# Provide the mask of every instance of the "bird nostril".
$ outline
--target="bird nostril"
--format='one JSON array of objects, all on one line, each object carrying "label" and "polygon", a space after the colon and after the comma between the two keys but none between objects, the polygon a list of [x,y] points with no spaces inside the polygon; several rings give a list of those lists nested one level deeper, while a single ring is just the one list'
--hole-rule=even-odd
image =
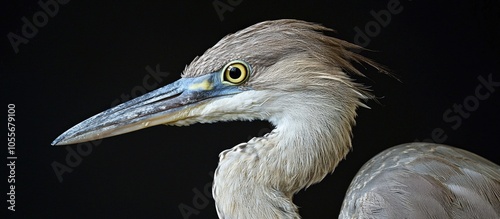
[{"label": "bird nostril", "polygon": [[153,100],[150,102],[145,105],[151,105],[156,103],[163,102],[169,100],[174,99],[178,97],[183,93],[181,92],[178,93],[173,95],[169,95],[165,97],[160,98]]}]

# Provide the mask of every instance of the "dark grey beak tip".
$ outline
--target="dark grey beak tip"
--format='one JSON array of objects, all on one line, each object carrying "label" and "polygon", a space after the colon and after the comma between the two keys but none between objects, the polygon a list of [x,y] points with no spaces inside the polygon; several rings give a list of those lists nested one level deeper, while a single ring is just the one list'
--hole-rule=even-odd
[{"label": "dark grey beak tip", "polygon": [[61,134],[55,139],[51,142],[51,145],[54,146],[60,146],[65,145],[72,144],[72,142],[74,135],[72,131],[70,131],[74,129],[72,128]]},{"label": "dark grey beak tip", "polygon": [[54,146],[59,146],[64,144],[58,144],[63,140],[63,136],[61,135],[59,136],[54,140],[52,141],[51,145]]}]

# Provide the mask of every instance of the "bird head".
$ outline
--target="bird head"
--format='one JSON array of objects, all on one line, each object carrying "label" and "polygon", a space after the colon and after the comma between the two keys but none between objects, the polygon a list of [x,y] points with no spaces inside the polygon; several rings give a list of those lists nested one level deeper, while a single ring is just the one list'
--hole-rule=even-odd
[{"label": "bird head", "polygon": [[322,32],[331,30],[320,25],[297,20],[285,20],[262,22],[226,36],[201,56],[197,57],[186,67],[179,80],[110,109],[104,111],[72,127],[53,141],[52,145],[62,145],[94,140],[117,135],[161,124],[182,126],[199,122],[204,123],[235,120],[267,120],[276,125],[283,121],[303,118],[305,113],[318,112],[327,108],[336,111],[346,111],[354,116],[356,107],[363,104],[359,101],[370,97],[369,93],[360,85],[351,80],[347,73],[362,75],[351,63],[366,63],[376,68],[375,63],[351,50],[360,48],[355,45],[323,34]]}]

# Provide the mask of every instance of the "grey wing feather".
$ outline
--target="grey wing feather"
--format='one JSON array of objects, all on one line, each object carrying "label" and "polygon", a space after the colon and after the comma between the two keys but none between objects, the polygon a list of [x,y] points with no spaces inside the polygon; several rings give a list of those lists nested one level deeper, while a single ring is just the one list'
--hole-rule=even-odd
[{"label": "grey wing feather", "polygon": [[500,166],[470,152],[449,146],[427,143],[410,143],[393,147],[379,154],[366,163],[357,174],[350,186],[343,204],[339,218],[435,218],[500,218]]}]

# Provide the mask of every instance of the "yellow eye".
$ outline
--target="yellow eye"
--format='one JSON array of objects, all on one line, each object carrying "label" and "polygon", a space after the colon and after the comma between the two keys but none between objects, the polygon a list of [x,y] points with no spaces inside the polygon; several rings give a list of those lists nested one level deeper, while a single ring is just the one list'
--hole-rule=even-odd
[{"label": "yellow eye", "polygon": [[248,79],[250,70],[248,66],[245,62],[241,61],[232,61],[225,66],[222,71],[222,81],[223,83],[227,83],[233,85],[237,85],[241,84],[247,80]]}]

